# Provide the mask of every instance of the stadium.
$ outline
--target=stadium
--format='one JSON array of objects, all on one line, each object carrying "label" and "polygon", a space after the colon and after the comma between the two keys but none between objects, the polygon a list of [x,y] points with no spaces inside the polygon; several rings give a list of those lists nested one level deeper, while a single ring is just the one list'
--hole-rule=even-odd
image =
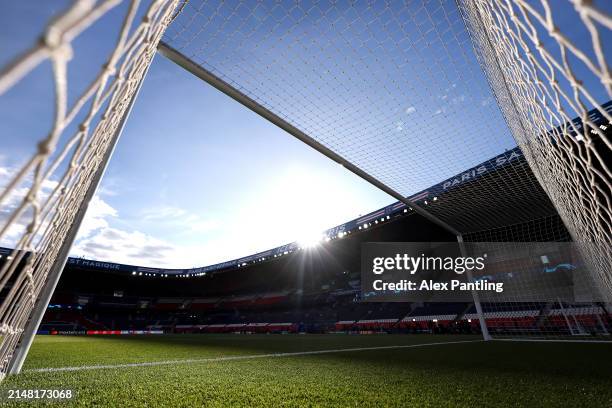
[{"label": "stadium", "polygon": [[[25,38],[0,61],[0,107],[6,127],[0,141],[0,389],[3,406],[136,406],[612,406],[612,175],[609,168],[612,83],[606,57],[610,54],[612,20],[606,3],[510,0],[373,2],[156,0],[151,2],[78,0],[35,15],[38,41]],[[146,80],[156,76],[160,59],[189,75],[189,85],[161,76],[169,87],[210,87],[231,103],[273,124],[288,137],[389,197],[386,205],[357,216],[337,204],[344,222],[311,236],[252,253],[244,253],[239,240],[263,240],[265,232],[240,219],[235,251],[219,262],[180,268],[162,262],[163,244],[122,241],[136,256],[119,258],[120,250],[92,237],[109,226],[91,216],[122,140],[130,137],[130,110],[136,121],[140,99],[152,97]],[[45,94],[43,83],[52,84],[49,128],[19,142],[19,136],[35,128],[17,109],[39,114],[32,97]],[[218,177],[227,194],[201,203],[202,212],[231,199],[230,190],[244,188],[193,162],[193,175],[180,189],[196,190],[203,179]],[[273,212],[267,225],[271,231],[293,218],[324,219],[325,213],[303,214],[312,204],[287,197],[296,208]],[[400,252],[407,259],[438,259],[438,267],[399,270]],[[162,137],[161,157],[180,141],[167,134]],[[164,187],[165,175],[151,173],[152,186]],[[409,290],[412,279],[429,283],[424,290]],[[334,205],[327,196],[310,197],[306,198]],[[118,171],[129,173],[131,165],[121,161]],[[127,191],[125,201],[145,202]],[[378,287],[375,280],[406,285]],[[228,146],[238,156],[247,146]],[[188,223],[175,223],[175,230],[189,229]],[[200,252],[214,252],[214,246],[200,246]],[[168,128],[179,133],[185,129],[174,123]],[[441,260],[452,261],[447,274]],[[272,200],[291,195],[280,191]]]}]

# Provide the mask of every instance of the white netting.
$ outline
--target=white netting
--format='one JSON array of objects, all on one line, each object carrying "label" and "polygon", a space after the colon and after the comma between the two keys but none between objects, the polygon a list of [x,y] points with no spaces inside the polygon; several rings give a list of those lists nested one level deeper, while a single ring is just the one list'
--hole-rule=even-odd
[{"label": "white netting", "polygon": [[[400,2],[244,1],[225,2],[198,0],[191,2],[166,33],[163,41],[192,61],[396,191],[408,196],[516,146],[473,51],[473,44],[456,3],[448,0],[423,0]],[[431,210],[462,233],[503,226],[511,207],[514,222],[527,221],[554,214],[555,210],[537,181],[525,174],[532,171],[520,161],[505,163],[499,177],[490,177],[471,183],[478,191],[460,205],[439,200]],[[554,127],[578,117],[582,119],[588,109],[583,103],[574,116],[567,114],[529,127],[529,137],[544,139],[543,135]],[[590,108],[599,108],[610,96],[604,90],[588,100]],[[605,211],[590,206],[588,212],[609,213],[609,201],[601,196],[599,202],[608,206]],[[572,10],[574,24],[579,18],[578,14]],[[602,86],[598,80],[590,89]],[[467,175],[470,182],[479,177]],[[551,166],[559,167],[557,159]],[[573,171],[571,161],[567,169]]]},{"label": "white netting", "polygon": [[58,259],[60,250],[72,227],[79,210],[95,176],[100,169],[125,116],[133,96],[139,86],[155,52],[158,42],[171,19],[178,0],[160,0],[148,2],[143,5],[137,0],[129,1],[114,40],[114,46],[96,77],[90,80],[86,89],[75,98],[67,73],[72,54],[72,42],[90,27],[94,27],[103,16],[121,4],[120,0],[97,1],[91,0],[79,0],[51,21],[45,28],[38,42],[15,59],[0,71],[0,95],[5,94],[22,81],[27,81],[32,72],[44,63],[51,63],[54,92],[54,119],[48,134],[39,138],[36,152],[0,190],[0,240],[8,234],[17,235],[14,251],[4,260],[0,269],[0,292],[2,299],[0,307],[0,379],[4,376],[31,312],[52,267],[63,264],[66,259]]},{"label": "white netting", "polygon": [[[592,1],[572,0],[573,14],[563,9],[570,4],[565,2],[506,0],[460,1],[460,6],[484,69],[508,124],[529,165],[551,199],[575,241],[599,243],[603,246],[585,246],[585,255],[604,291],[612,293],[612,175],[609,165],[611,145],[609,138],[612,115],[601,105],[612,96],[612,81],[606,56],[606,42],[609,51],[612,17],[594,6]],[[603,123],[594,123],[593,116],[604,117]],[[576,117],[581,118],[581,125],[571,121]]]},{"label": "white netting", "polygon": [[[506,274],[500,274],[501,280],[511,274],[512,278],[506,280],[506,288],[503,302],[495,301],[495,296],[486,294],[481,296],[482,306],[487,327],[493,338],[567,338],[585,340],[610,340],[609,334],[612,330],[612,311],[609,297],[600,292],[599,282],[595,280],[571,258],[566,256],[571,251],[561,251],[562,255],[555,251],[556,246],[552,245],[549,250],[540,250],[531,257],[518,256],[519,253],[504,251],[512,254],[513,266],[505,268]],[[529,248],[535,248],[539,246],[538,242],[545,242],[549,246],[551,242],[567,243],[571,239],[559,216],[551,216],[534,222],[512,225],[492,230],[472,233],[465,236],[466,241],[487,242],[488,247],[503,250],[508,242],[527,242]],[[477,328],[477,313],[473,306],[461,319]]]},{"label": "white netting", "polygon": [[[490,88],[473,52],[473,47],[457,6],[453,1],[372,2],[280,1],[249,2],[243,1],[225,2],[197,0],[190,2],[165,34],[163,41],[194,62],[394,190],[408,197],[516,146],[491,93]],[[516,221],[555,213],[535,179],[523,176],[526,168],[518,159],[507,162],[499,176],[487,178],[489,184],[479,184],[478,193],[467,198],[474,205],[459,205],[430,197],[428,209],[460,231],[478,230],[498,225],[499,219],[507,217],[506,207],[513,207]],[[512,204],[534,194],[543,196],[542,200],[532,199],[529,206]]]},{"label": "white netting", "polygon": [[[564,226],[548,223],[558,210],[575,241],[611,242],[611,176],[606,160],[610,155],[609,129],[610,115],[602,106],[610,97],[611,82],[606,57],[612,19],[589,2],[548,1],[496,0],[459,1],[439,0],[350,2],[302,1],[217,1],[193,0],[169,30],[164,40],[207,70],[406,197],[519,145],[527,159],[507,157],[491,169],[469,171],[440,197],[429,197],[426,209],[474,240],[503,232],[529,231],[514,239],[527,240],[530,235],[566,234]],[[70,103],[66,73],[73,39],[121,2],[80,0],[49,24],[40,42],[0,71],[0,94],[6,92],[46,61],[53,67],[55,117],[50,132],[39,140],[38,150],[1,191],[0,239],[18,224],[26,225],[13,252],[0,268],[1,321],[0,371],[3,375],[35,301],[57,259],[62,243],[120,124],[178,0],[158,0],[146,4],[143,20],[137,19],[139,2],[131,1],[114,48],[102,69],[81,95]],[[612,292],[612,250],[586,253],[604,289]],[[605,123],[595,123],[588,113],[595,110]],[[553,316],[553,306],[542,309]]]}]

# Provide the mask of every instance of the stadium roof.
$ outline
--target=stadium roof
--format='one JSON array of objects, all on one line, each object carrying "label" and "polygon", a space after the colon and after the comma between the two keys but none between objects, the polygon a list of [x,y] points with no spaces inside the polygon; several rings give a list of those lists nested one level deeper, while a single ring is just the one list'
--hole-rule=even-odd
[{"label": "stadium roof", "polygon": [[[525,177],[533,177],[520,150],[515,148],[428,188],[410,197],[412,201],[416,202],[437,214],[444,214],[447,208],[454,207],[454,203],[463,201],[470,205],[473,211],[478,211],[480,205],[490,205],[491,196],[481,189],[489,183],[498,183],[499,179],[507,176],[507,170],[509,166],[524,168]],[[96,269],[120,271],[143,275],[177,275],[196,276],[206,273],[244,266],[284,256],[304,248],[297,241],[273,249],[220,263],[196,268],[177,269],[167,268],[157,268],[128,265],[72,257],[67,260],[69,265],[82,266]],[[403,202],[396,202],[387,206],[327,230],[322,234],[321,243],[341,238],[351,233],[393,220],[397,216],[415,214]],[[507,209],[508,217],[514,218],[522,210],[534,212],[540,206],[542,214],[548,214],[552,210],[549,202],[543,191],[535,191],[530,200],[517,207],[517,201],[495,203]],[[0,256],[10,256],[11,249],[0,248]],[[473,183],[477,180],[482,182]]]}]

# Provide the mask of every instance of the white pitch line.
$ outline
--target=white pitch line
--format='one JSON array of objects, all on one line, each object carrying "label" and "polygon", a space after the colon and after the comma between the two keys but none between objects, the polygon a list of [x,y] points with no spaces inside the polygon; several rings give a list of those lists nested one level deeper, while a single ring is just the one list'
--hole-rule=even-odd
[{"label": "white pitch line", "polygon": [[71,371],[92,370],[126,368],[180,364],[186,364],[214,362],[244,360],[266,358],[290,357],[297,356],[326,354],[363,351],[394,349],[414,348],[421,347],[451,344],[456,344],[482,342],[484,340],[465,340],[461,341],[454,341],[405,345],[383,346],[320,350],[297,352],[274,353],[249,355],[228,356],[196,359],[171,360],[150,362],[130,363],[111,365],[97,365],[66,367],[54,367],[23,370],[26,372],[38,372],[36,373]]}]

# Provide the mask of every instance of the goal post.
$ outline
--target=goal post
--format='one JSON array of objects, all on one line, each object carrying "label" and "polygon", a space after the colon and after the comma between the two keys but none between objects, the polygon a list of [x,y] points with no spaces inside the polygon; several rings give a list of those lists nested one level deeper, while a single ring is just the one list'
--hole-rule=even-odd
[{"label": "goal post", "polygon": [[[115,0],[100,1],[78,0],[46,26],[40,40],[0,71],[0,95],[10,90],[21,81],[27,81],[33,70],[48,61],[52,66],[55,98],[54,121],[47,135],[40,138],[35,154],[12,175],[12,179],[0,191],[0,203],[8,212],[8,216],[0,221],[0,238],[9,234],[16,235],[14,250],[5,260],[0,272],[0,291],[3,299],[0,308],[0,380],[8,373],[19,372],[67,258],[69,250],[104,171],[164,31],[174,16],[178,0],[160,0],[144,3],[134,0],[125,3]],[[80,36],[107,14],[122,3],[126,5],[114,46],[96,77],[92,78],[83,93],[74,99],[68,75],[69,62],[72,57],[72,41]]]}]

